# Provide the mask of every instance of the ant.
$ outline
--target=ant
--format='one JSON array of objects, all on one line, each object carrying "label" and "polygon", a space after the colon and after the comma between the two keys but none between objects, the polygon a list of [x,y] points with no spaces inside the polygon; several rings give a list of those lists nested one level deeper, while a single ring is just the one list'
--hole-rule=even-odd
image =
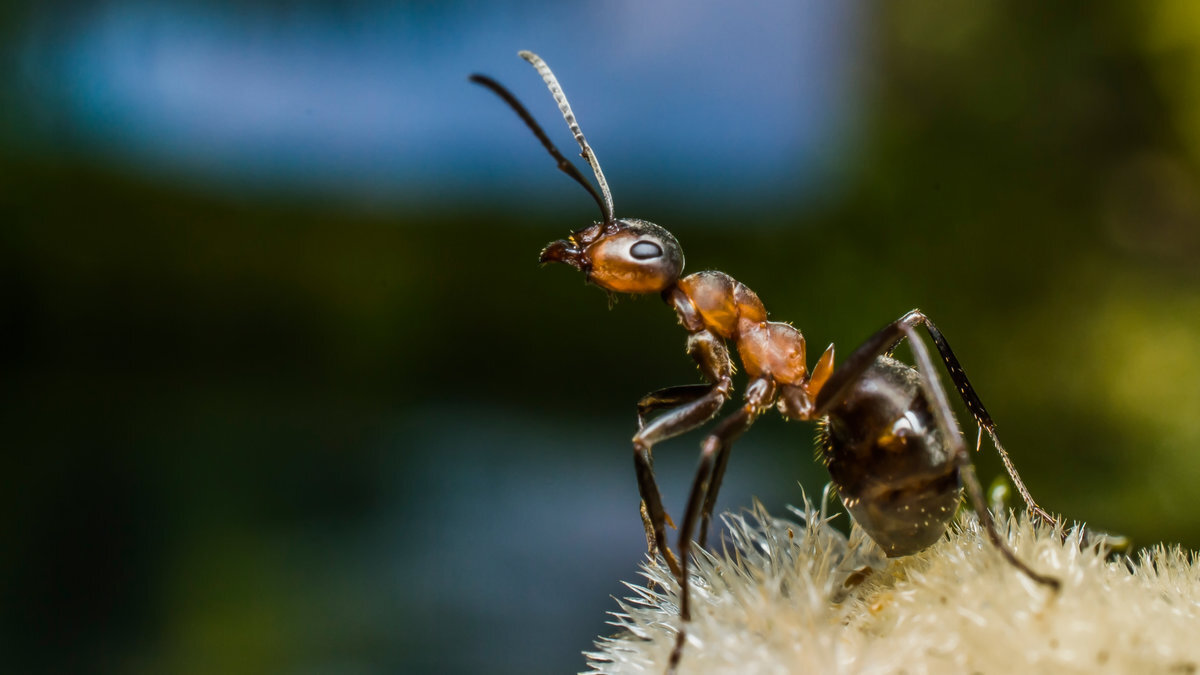
[{"label": "ant", "polygon": [[[693,533],[699,520],[698,544],[704,548],[712,513],[734,441],[772,406],[788,419],[818,421],[817,449],[848,512],[890,558],[924,551],[942,536],[958,507],[964,485],[973,508],[994,546],[1009,563],[1036,582],[1058,591],[1060,580],[1037,573],[1018,558],[998,533],[969,454],[929,352],[916,329],[922,326],[933,342],[961,398],[978,425],[977,451],[985,429],[1033,518],[1054,526],[1058,521],[1034,501],[996,435],[995,426],[942,333],[926,315],[915,309],[876,332],[835,369],[832,343],[809,371],[803,334],[789,323],[769,321],[764,304],[752,290],[721,271],[704,271],[681,277],[685,257],[675,237],[665,228],[641,219],[614,217],[612,197],[594,151],[590,147],[554,74],[542,59],[529,51],[518,52],[543,78],[594,173],[600,192],[556,148],[527,110],[507,89],[487,76],[475,74],[469,79],[492,90],[515,110],[566,174],[583,186],[596,201],[604,218],[544,247],[539,262],[568,264],[586,275],[586,280],[611,294],[660,294],[688,333],[686,352],[695,360],[706,383],[667,387],[644,396],[637,405],[638,430],[632,440],[643,522],[651,557],[660,552],[680,586],[680,626],[667,670],[674,673],[681,658],[691,612],[688,573]],[[716,424],[701,443],[700,459],[679,531],[677,558],[667,545],[666,526],[669,521],[653,473],[651,451],[656,443],[695,429],[713,418],[732,395],[734,366],[727,340],[733,343],[748,379],[741,406]],[[907,338],[917,367],[892,359],[892,351]]]}]

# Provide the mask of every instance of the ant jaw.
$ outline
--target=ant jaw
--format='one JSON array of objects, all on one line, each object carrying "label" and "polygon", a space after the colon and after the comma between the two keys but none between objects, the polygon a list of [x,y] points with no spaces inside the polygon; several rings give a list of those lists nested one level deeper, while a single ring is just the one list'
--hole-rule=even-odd
[{"label": "ant jaw", "polygon": [[580,271],[588,271],[592,265],[591,261],[586,251],[588,247],[604,234],[606,229],[604,223],[596,223],[572,233],[568,239],[554,241],[547,245],[542,251],[539,258],[539,263],[544,264],[556,262],[568,264]]},{"label": "ant jaw", "polygon": [[569,240],[559,240],[551,242],[542,251],[539,257],[539,263],[543,264],[552,263],[565,263],[581,271],[586,271],[590,266],[590,262],[587,258],[586,253],[578,248],[573,237]]}]

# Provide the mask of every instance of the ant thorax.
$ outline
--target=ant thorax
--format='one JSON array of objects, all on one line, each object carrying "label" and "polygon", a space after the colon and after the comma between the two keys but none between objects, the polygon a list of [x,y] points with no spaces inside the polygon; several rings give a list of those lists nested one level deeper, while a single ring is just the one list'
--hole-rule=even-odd
[{"label": "ant thorax", "polygon": [[781,385],[798,385],[805,382],[808,374],[805,341],[801,332],[790,324],[767,321],[767,313],[761,300],[752,290],[723,272],[705,271],[690,275],[680,280],[677,287],[681,296],[667,299],[674,305],[682,323],[691,331],[707,329],[726,339],[734,340],[744,369],[750,378],[768,377]]}]

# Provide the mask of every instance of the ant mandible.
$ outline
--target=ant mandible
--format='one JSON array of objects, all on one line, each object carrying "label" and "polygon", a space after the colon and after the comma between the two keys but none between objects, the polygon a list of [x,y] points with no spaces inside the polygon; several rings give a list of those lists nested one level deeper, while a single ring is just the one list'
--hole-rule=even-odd
[{"label": "ant mandible", "polygon": [[[929,352],[915,329],[921,325],[931,338],[967,408],[980,427],[977,450],[985,429],[1033,517],[1054,526],[1058,521],[1034,501],[996,435],[995,426],[942,333],[926,315],[915,309],[874,334],[835,369],[832,343],[809,371],[803,334],[791,324],[769,321],[763,303],[751,289],[721,271],[704,271],[681,277],[685,256],[672,233],[646,220],[613,217],[613,200],[595,154],[587,142],[555,76],[541,57],[523,50],[519,53],[543,78],[596,177],[600,192],[561,154],[521,103],[504,87],[487,76],[473,74],[470,79],[494,91],[516,111],[565,173],[585,187],[598,204],[604,219],[549,244],[541,253],[540,263],[565,263],[585,273],[587,281],[611,293],[660,294],[688,333],[687,352],[697,363],[705,383],[668,387],[646,395],[637,405],[638,431],[632,439],[643,520],[650,555],[660,552],[679,584],[681,625],[667,670],[672,673],[679,663],[690,613],[688,574],[692,536],[699,519],[698,544],[703,547],[733,442],[772,406],[789,419],[818,421],[818,451],[849,513],[889,557],[907,556],[927,548],[942,536],[956,511],[964,485],[973,508],[994,546],[1008,562],[1038,583],[1058,590],[1059,580],[1035,572],[1015,555],[998,533],[966,447]],[[665,541],[667,517],[652,469],[651,449],[656,443],[697,428],[715,416],[732,393],[734,368],[727,342],[732,340],[748,380],[741,407],[718,422],[705,438],[679,532],[677,559]],[[917,368],[891,358],[894,348],[907,338]]]}]

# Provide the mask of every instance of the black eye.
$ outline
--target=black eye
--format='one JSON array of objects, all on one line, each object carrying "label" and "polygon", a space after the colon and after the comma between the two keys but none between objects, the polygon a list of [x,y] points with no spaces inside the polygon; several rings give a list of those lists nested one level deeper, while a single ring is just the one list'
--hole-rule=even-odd
[{"label": "black eye", "polygon": [[649,241],[639,241],[630,248],[630,255],[634,258],[640,260],[645,260],[662,256],[663,252],[662,248],[656,243]]}]

